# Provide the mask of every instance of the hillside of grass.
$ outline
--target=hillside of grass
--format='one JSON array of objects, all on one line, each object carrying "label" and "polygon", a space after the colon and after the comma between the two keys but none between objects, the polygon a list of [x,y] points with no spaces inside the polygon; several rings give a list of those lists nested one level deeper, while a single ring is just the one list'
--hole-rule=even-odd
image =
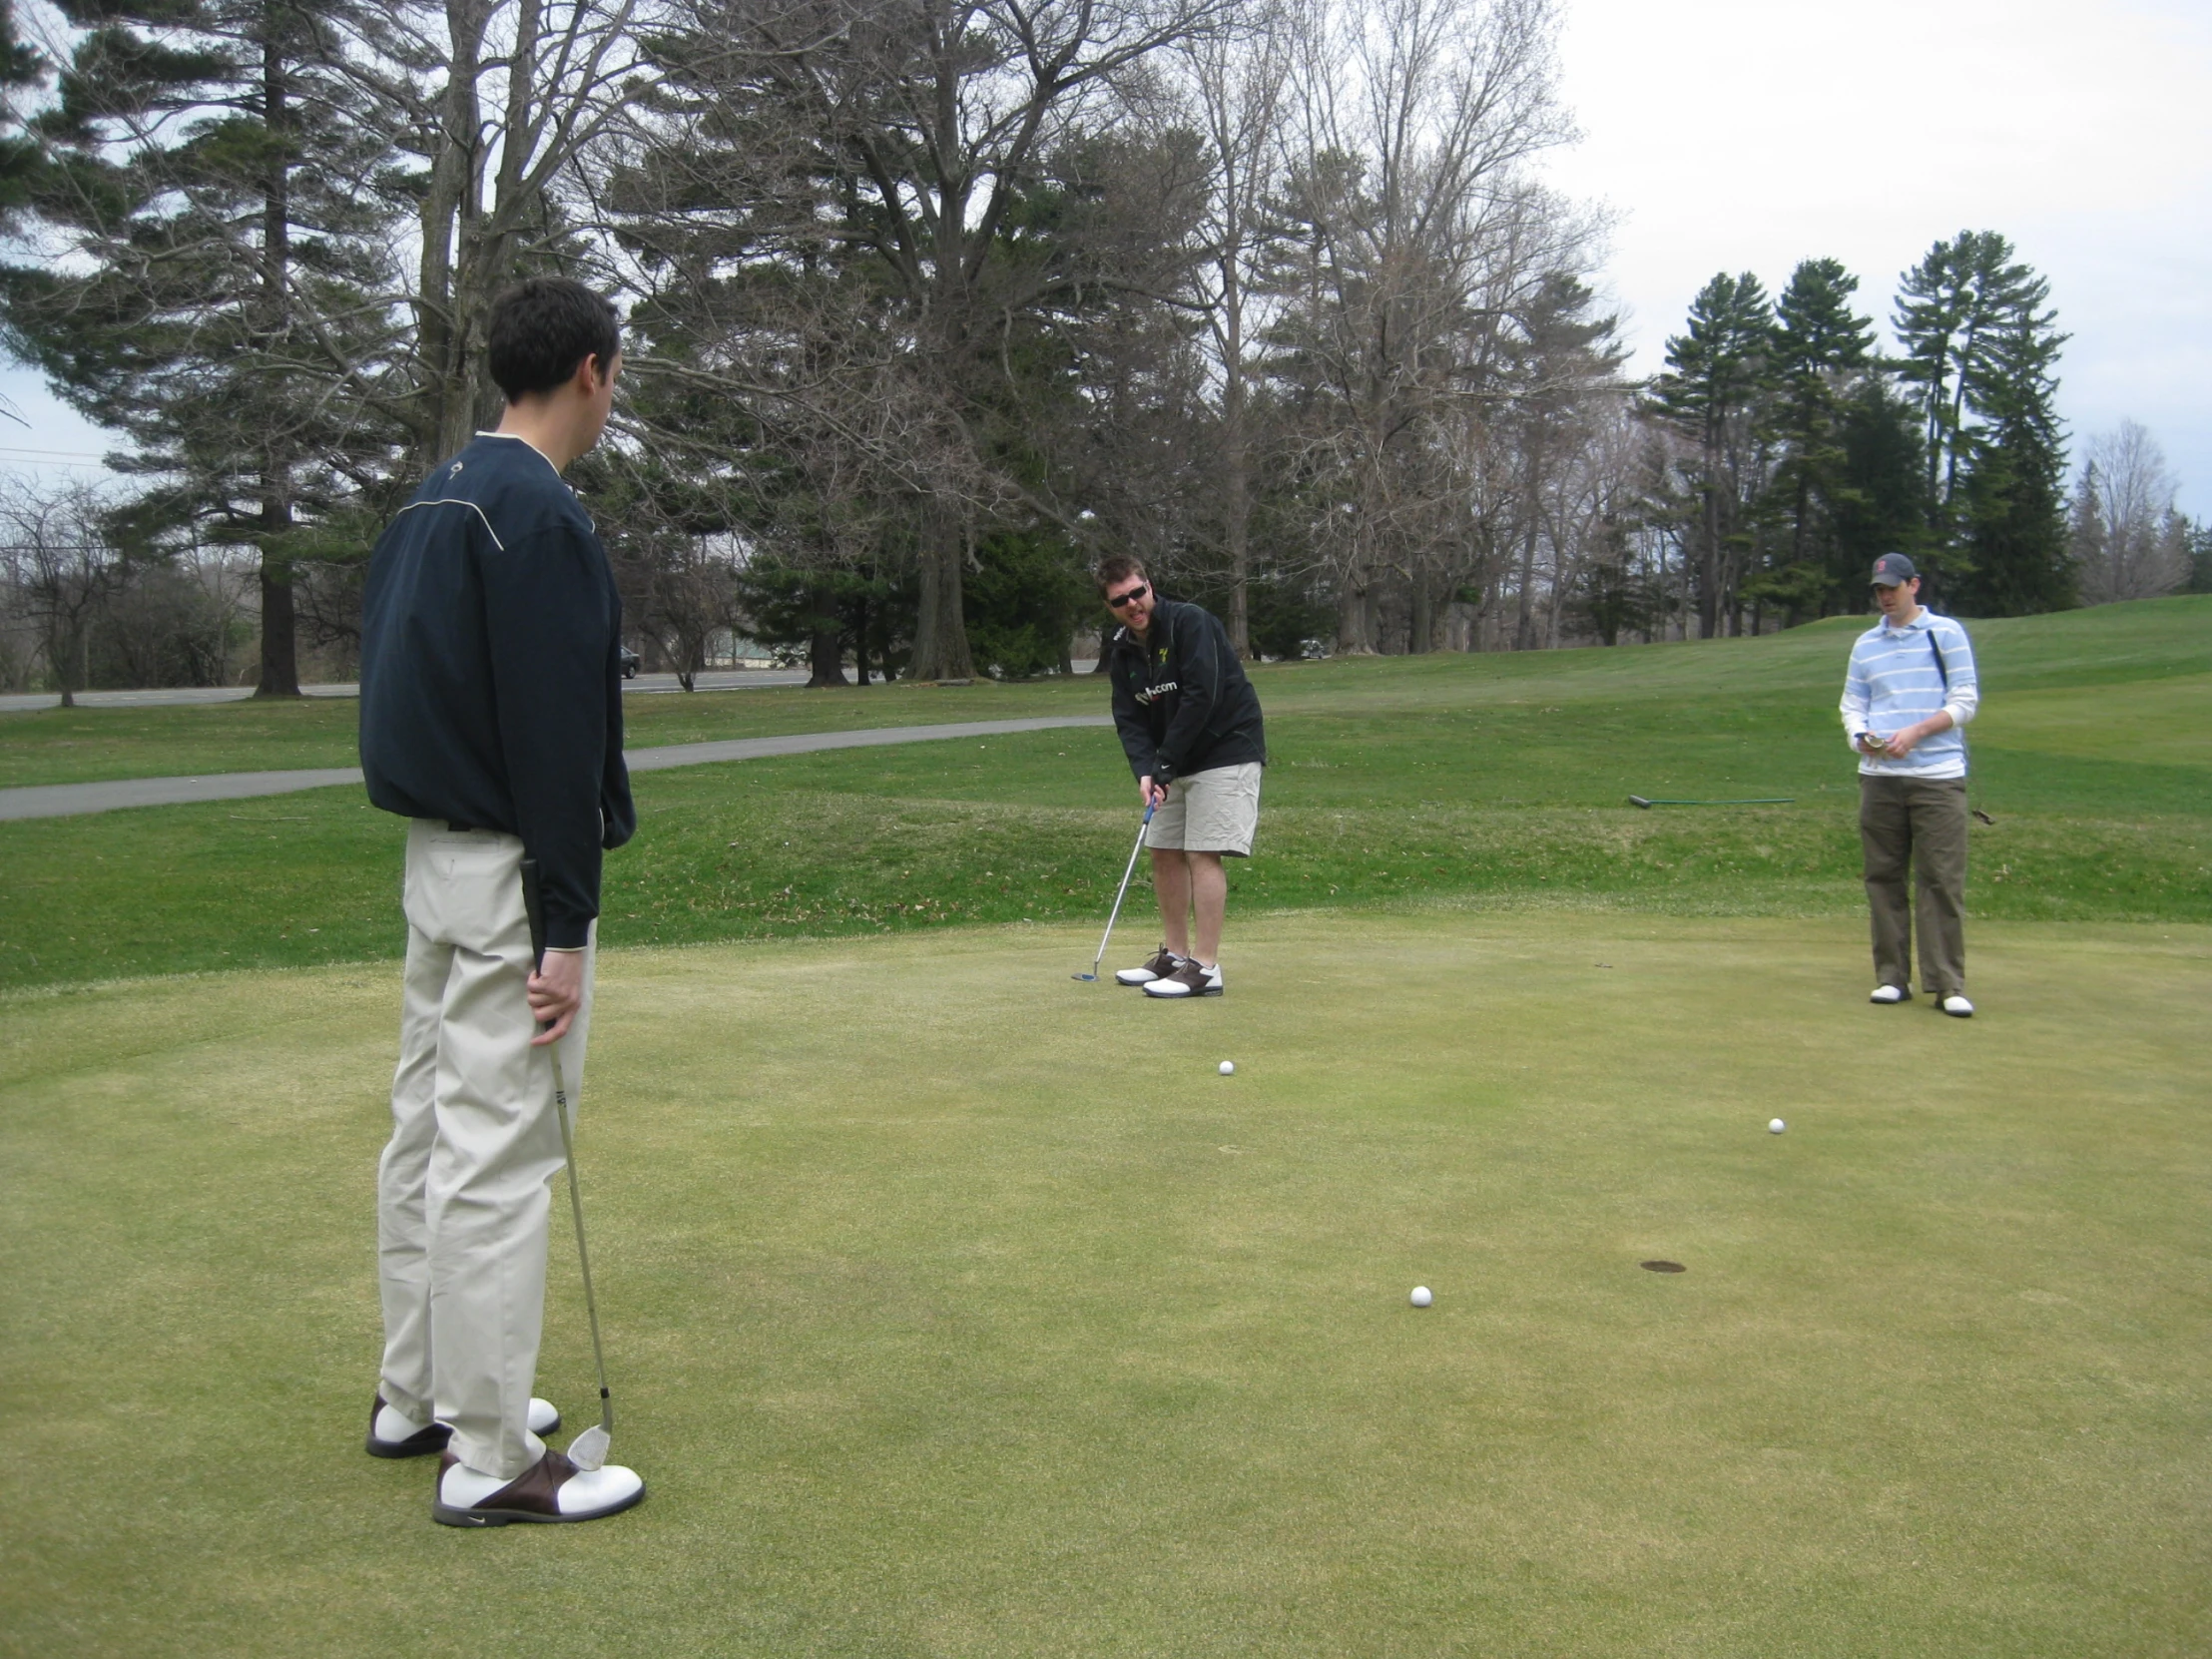
[{"label": "hillside of grass", "polygon": [[[1235,904],[1244,910],[1459,901],[1615,906],[1683,914],[1844,914],[1859,907],[1856,777],[1834,710],[1855,620],[1838,619],[1769,638],[1614,650],[1271,665],[1256,671],[1272,747],[1257,857],[1234,868]],[[1110,731],[1079,729],[683,769],[639,778],[640,836],[608,859],[602,937],[610,945],[888,931],[953,923],[1102,917],[1135,827],[1134,791]],[[1972,728],[1976,802],[1998,822],[1975,830],[1969,907],[1977,917],[2212,921],[2212,598],[2187,598],[1974,625],[1985,711]],[[401,826],[350,790],[0,825],[0,986],[54,984],[143,973],[394,957],[403,944],[396,900]],[[631,700],[636,746],[785,732],[1099,710],[1105,688],[1084,680],[1044,685],[750,692]],[[71,711],[74,727],[45,727],[46,715],[0,717],[0,752],[27,774],[53,761],[44,730],[91,732],[83,764],[118,767],[191,752],[223,771],[345,763],[320,727],[349,706]],[[1792,797],[1791,805],[1743,810],[1630,810],[1628,797]]]}]

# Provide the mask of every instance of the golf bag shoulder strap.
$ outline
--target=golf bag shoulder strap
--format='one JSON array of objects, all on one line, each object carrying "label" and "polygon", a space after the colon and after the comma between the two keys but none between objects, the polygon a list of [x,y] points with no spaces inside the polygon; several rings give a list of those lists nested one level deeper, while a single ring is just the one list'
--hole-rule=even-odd
[{"label": "golf bag shoulder strap", "polygon": [[1947,669],[1939,642],[1936,637],[1933,624],[1928,631],[1936,668],[1946,697],[1949,689]]}]

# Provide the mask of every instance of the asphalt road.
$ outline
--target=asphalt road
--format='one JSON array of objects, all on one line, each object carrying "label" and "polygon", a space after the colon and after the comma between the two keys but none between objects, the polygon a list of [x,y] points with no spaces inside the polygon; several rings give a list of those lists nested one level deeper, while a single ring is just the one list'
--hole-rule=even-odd
[{"label": "asphalt road", "polygon": [[[158,778],[0,790],[0,821],[75,816],[130,808],[244,799],[362,783],[360,770],[345,768]],[[626,759],[632,773],[833,750],[947,740],[1063,728],[1109,726],[1110,716],[1070,716],[871,729],[690,744],[628,751]]]},{"label": "asphalt road", "polygon": [[[252,687],[216,687],[115,691],[91,691],[78,694],[77,701],[83,707],[132,707],[200,705],[251,700]],[[805,685],[810,675],[805,669],[707,671],[695,676],[696,690],[746,689]],[[58,693],[0,695],[0,713],[34,711],[59,707]],[[629,694],[675,693],[683,690],[674,674],[641,675],[623,686]],[[358,696],[357,683],[337,683],[302,686],[302,694],[314,698],[350,698]]]}]

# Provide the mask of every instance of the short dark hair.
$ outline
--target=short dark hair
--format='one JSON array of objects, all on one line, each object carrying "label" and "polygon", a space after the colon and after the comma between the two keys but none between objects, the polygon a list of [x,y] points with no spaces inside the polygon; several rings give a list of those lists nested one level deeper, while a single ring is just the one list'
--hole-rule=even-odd
[{"label": "short dark hair", "polygon": [[1125,554],[1112,554],[1101,560],[1093,570],[1099,594],[1103,598],[1109,589],[1133,576],[1146,577],[1148,573],[1142,562],[1133,556]]},{"label": "short dark hair", "polygon": [[608,366],[620,352],[620,323],[613,303],[578,281],[563,277],[531,277],[509,286],[494,302],[488,329],[487,364],[490,374],[510,402],[566,384],[586,357],[595,356]]}]

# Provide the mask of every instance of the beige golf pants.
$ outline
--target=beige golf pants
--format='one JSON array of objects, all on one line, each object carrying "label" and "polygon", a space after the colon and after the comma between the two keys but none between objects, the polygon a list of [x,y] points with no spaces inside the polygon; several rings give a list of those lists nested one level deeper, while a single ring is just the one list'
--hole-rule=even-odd
[{"label": "beige golf pants", "polygon": [[[526,1471],[545,1451],[526,1423],[540,1344],[547,1265],[550,1182],[565,1160],[554,1107],[552,1049],[530,1046],[535,1027],[525,994],[532,953],[520,882],[521,840],[492,830],[453,831],[436,821],[413,821],[405,849],[404,911],[409,925],[399,1058],[392,1089],[393,1130],[377,1172],[379,1275],[385,1334],[380,1390],[385,1400],[419,1423],[435,1418],[453,1426],[450,1448],[471,1468],[512,1479]],[[583,1004],[560,1046],[572,1113],[581,1081],[592,996],[592,950],[586,949]]]}]

